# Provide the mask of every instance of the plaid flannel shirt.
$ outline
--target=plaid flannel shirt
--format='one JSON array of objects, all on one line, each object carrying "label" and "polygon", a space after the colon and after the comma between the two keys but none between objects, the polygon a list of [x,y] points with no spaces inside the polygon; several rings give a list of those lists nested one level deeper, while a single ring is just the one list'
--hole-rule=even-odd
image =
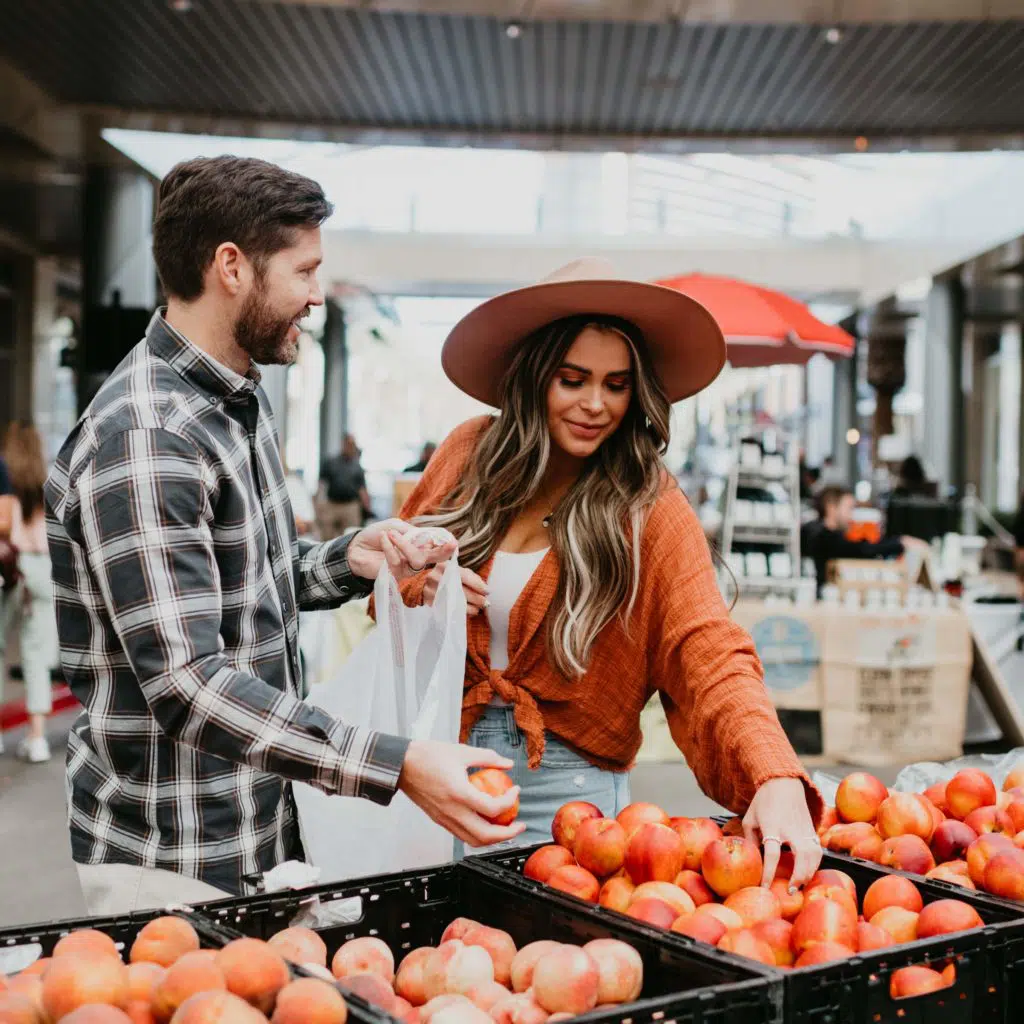
[{"label": "plaid flannel shirt", "polygon": [[289,780],[300,780],[328,792],[389,803],[397,784],[408,741],[337,721],[299,699],[298,611],[333,607],[372,588],[349,571],[345,540],[312,545],[297,540],[271,412],[255,367],[244,377],[210,359],[156,314],[142,340],[102,387],[61,451],[44,491],[62,664],[70,688],[84,708],[68,740],[67,789],[73,858],[79,863],[126,863],[170,870],[242,894],[261,873],[300,851]]}]

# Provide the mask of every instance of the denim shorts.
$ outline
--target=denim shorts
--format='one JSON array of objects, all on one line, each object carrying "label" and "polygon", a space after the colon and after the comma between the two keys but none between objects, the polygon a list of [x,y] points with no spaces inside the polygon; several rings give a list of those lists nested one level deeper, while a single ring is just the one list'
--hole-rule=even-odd
[{"label": "denim shorts", "polygon": [[[491,749],[515,763],[509,774],[521,789],[519,822],[527,824],[526,831],[514,840],[487,850],[551,842],[551,822],[560,807],[570,801],[586,801],[596,804],[608,818],[616,816],[630,801],[628,774],[599,769],[548,733],[539,769],[532,772],[527,765],[526,739],[516,724],[512,707],[491,705],[472,730],[469,745]],[[456,859],[464,854],[461,843],[456,842]],[[478,849],[469,852],[484,852]]]}]

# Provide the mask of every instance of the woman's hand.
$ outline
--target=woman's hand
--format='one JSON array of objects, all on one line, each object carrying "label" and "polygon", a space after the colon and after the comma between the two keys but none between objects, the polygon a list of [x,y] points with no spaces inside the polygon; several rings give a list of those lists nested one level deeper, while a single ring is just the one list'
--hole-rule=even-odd
[{"label": "woman's hand", "polygon": [[[475,617],[488,607],[488,597],[489,589],[486,582],[477,574],[468,568],[460,567],[460,571],[463,588],[467,603],[467,613],[469,617]],[[423,589],[423,603],[431,606],[436,598],[437,591],[447,566],[447,561],[433,567],[426,576]]]},{"label": "woman's hand", "polygon": [[788,845],[794,853],[794,866],[791,885],[798,887],[807,883],[817,870],[821,860],[822,852],[807,803],[805,785],[799,778],[777,778],[768,780],[759,787],[743,820],[744,832],[749,840],[763,844],[764,854],[763,885],[768,886],[774,880],[782,845]]},{"label": "woman's hand", "polygon": [[455,551],[457,546],[454,541],[440,545],[421,546],[407,539],[405,535],[417,529],[410,524],[398,519],[391,519],[367,526],[355,535],[346,552],[350,568],[356,575],[369,580],[375,580],[385,560],[396,579],[401,580],[417,573],[430,564],[450,558]]}]

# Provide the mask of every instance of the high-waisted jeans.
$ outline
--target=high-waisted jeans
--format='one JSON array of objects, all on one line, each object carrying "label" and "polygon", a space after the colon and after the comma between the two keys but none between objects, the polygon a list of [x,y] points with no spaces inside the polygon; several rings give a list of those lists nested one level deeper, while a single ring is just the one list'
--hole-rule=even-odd
[{"label": "high-waisted jeans", "polygon": [[[555,814],[562,805],[571,801],[588,801],[598,806],[607,817],[614,817],[630,802],[628,774],[608,771],[596,767],[548,733],[539,770],[531,771],[527,765],[526,740],[514,720],[512,707],[491,705],[472,730],[469,742],[472,746],[491,749],[515,763],[509,774],[521,789],[519,821],[527,825],[527,830],[508,845],[531,845],[551,841],[551,824]],[[482,850],[461,850],[462,843],[456,842],[457,857]]]}]

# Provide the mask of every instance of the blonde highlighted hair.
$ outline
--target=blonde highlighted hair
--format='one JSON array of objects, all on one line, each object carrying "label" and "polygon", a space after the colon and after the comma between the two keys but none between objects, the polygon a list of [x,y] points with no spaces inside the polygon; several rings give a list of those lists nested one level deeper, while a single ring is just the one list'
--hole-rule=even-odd
[{"label": "blonde highlighted hair", "polygon": [[553,665],[569,679],[586,673],[594,643],[602,629],[619,613],[628,621],[640,586],[640,546],[645,522],[662,488],[662,456],[669,440],[670,404],[649,360],[642,335],[631,323],[607,317],[577,316],[553,322],[527,340],[519,349],[501,387],[501,414],[485,432],[462,480],[446,498],[437,514],[418,518],[417,523],[445,526],[460,540],[460,564],[478,570],[491,558],[517,516],[537,494],[547,468],[551,446],[547,417],[547,391],[576,338],[587,328],[619,335],[629,347],[633,380],[629,407],[617,431],[596,451],[550,519],[550,537],[560,567],[558,591],[547,621],[548,652]]}]

